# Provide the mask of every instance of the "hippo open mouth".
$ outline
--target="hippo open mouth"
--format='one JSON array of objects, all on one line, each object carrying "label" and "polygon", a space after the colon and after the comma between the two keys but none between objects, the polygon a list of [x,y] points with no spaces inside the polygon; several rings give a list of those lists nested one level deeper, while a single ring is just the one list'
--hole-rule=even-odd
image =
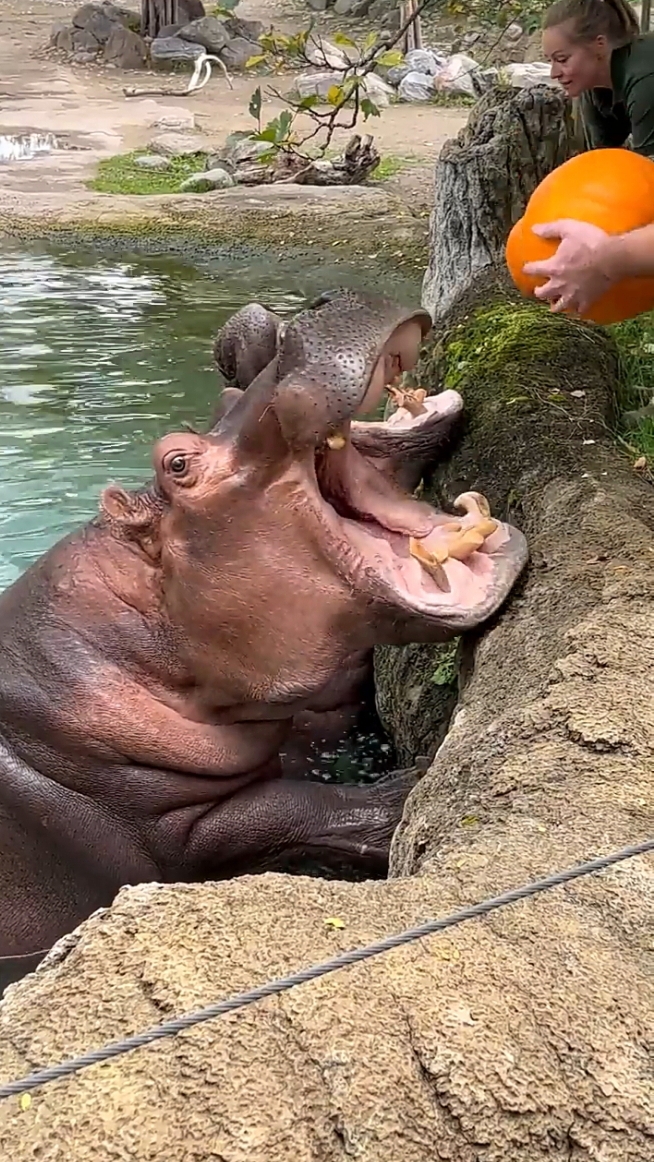
[{"label": "hippo open mouth", "polygon": [[[323,546],[343,582],[379,610],[380,616],[399,631],[399,624],[411,625],[411,632],[447,638],[484,621],[501,605],[527,560],[526,541],[519,531],[493,518],[484,496],[468,491],[456,500],[457,515],[437,510],[412,495],[424,472],[451,434],[464,408],[460,395],[451,389],[429,397],[424,390],[404,387],[405,375],[416,366],[422,342],[431,327],[431,317],[422,310],[409,310],[381,298],[341,290],[328,293],[289,322],[283,322],[256,303],[242,310],[225,325],[213,349],[219,367],[231,385],[229,400],[212,431],[218,439],[239,442],[243,454],[303,480],[297,487],[321,522]],[[364,417],[378,414],[387,394],[397,407],[387,420],[366,421]]]},{"label": "hippo open mouth", "polygon": [[452,390],[428,398],[421,390],[401,393],[389,386],[399,405],[386,422],[347,425],[315,452],[315,483],[323,502],[323,515],[333,535],[343,541],[343,560],[350,573],[355,567],[357,584],[372,588],[381,597],[380,584],[395,603],[423,618],[437,616],[451,627],[459,624],[462,629],[488,615],[511,585],[527,558],[526,542],[520,532],[493,518],[487,499],[477,492],[465,492],[455,500],[456,515],[440,512],[400,489],[357,449],[353,437],[365,435],[368,446],[373,435],[392,447],[394,436],[401,435],[403,448],[422,437],[433,446],[433,433],[456,420],[462,409],[461,397]]}]

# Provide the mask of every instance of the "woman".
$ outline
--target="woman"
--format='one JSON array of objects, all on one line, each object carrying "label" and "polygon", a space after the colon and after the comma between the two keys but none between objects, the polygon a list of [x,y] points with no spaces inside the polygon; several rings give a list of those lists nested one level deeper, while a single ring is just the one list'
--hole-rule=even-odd
[{"label": "woman", "polygon": [[[551,74],[572,98],[577,98],[587,148],[622,147],[630,135],[633,149],[654,159],[654,35],[641,35],[635,13],[627,0],[559,0],[545,12],[542,50],[551,64]],[[556,312],[566,309],[585,310],[612,284],[627,276],[654,276],[654,227],[647,227],[624,236],[611,236],[586,223],[568,220],[545,224],[534,230],[543,237],[562,239],[555,255],[549,261],[526,264],[524,272],[549,278],[548,283],[534,291],[539,298],[549,301]]]}]

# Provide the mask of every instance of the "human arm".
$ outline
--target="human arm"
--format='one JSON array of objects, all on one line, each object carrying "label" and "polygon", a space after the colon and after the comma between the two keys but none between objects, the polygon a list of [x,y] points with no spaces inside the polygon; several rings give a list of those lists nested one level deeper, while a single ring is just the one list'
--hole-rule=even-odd
[{"label": "human arm", "polygon": [[533,227],[534,233],[543,238],[561,240],[556,252],[549,260],[525,264],[524,274],[548,278],[547,282],[533,291],[536,297],[550,302],[552,310],[556,312],[572,309],[580,313],[586,310],[613,285],[627,277],[654,277],[654,223],[622,235],[609,235],[594,225],[569,218]]}]

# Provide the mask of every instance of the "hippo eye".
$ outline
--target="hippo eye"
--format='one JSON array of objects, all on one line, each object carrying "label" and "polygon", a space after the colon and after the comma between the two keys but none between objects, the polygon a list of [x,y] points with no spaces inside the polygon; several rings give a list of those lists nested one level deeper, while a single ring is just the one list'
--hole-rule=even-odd
[{"label": "hippo eye", "polygon": [[172,474],[178,477],[185,475],[188,469],[188,459],[185,455],[178,453],[171,456],[165,465],[165,469]]}]

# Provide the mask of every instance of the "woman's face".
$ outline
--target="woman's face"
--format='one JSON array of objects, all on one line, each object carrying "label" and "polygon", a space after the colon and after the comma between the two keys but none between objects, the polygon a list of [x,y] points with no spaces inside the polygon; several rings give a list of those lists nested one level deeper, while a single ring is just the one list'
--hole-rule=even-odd
[{"label": "woman's face", "polygon": [[577,97],[585,91],[594,87],[610,86],[610,48],[605,36],[599,36],[590,42],[579,43],[571,39],[569,23],[544,29],[542,41],[544,57],[551,63],[551,77],[560,83],[568,96]]}]

